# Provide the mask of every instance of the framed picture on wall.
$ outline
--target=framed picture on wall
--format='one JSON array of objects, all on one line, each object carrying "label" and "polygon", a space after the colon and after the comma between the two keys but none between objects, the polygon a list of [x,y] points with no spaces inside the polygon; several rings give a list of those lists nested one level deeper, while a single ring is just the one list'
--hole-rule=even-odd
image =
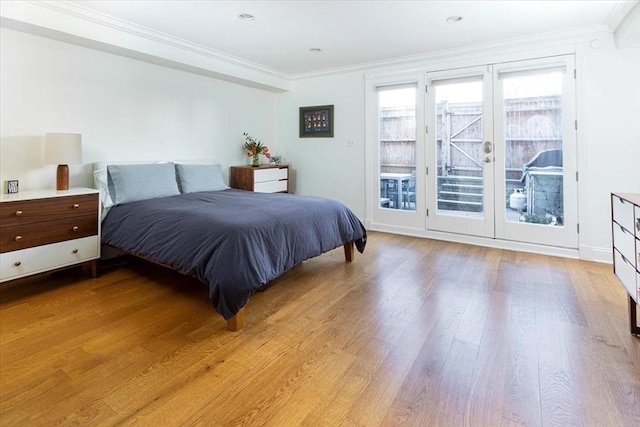
[{"label": "framed picture on wall", "polygon": [[334,105],[325,105],[323,106],[300,107],[299,118],[299,134],[300,138],[317,137],[328,137],[332,138],[334,135]]}]

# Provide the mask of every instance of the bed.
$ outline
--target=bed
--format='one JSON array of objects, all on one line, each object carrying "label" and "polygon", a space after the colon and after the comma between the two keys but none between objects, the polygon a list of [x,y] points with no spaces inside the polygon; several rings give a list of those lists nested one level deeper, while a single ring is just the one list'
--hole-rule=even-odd
[{"label": "bed", "polygon": [[94,175],[101,194],[105,213],[102,223],[102,243],[195,277],[209,287],[209,299],[215,310],[225,318],[229,329],[238,331],[243,325],[244,307],[253,293],[303,261],[339,247],[344,246],[346,262],[351,262],[355,248],[362,253],[366,244],[366,230],[358,218],[342,203],[331,199],[279,193],[256,193],[228,188],[222,181],[219,165],[177,165],[167,163],[151,165],[108,165],[106,171],[97,169]]}]

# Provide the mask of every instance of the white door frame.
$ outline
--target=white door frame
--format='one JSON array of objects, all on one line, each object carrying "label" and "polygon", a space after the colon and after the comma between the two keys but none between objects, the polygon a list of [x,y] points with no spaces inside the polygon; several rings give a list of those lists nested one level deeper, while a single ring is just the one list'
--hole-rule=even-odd
[{"label": "white door frame", "polygon": [[428,230],[450,232],[474,236],[494,238],[494,174],[493,153],[488,154],[489,162],[483,164],[483,175],[484,185],[482,218],[457,216],[438,212],[437,171],[437,162],[438,158],[436,154],[437,142],[436,104],[435,95],[436,91],[434,87],[438,82],[462,80],[476,77],[482,79],[483,89],[483,141],[489,141],[493,146],[492,93],[492,85],[491,66],[479,66],[460,69],[432,72],[426,73],[427,95],[427,150],[427,161],[428,171],[426,188],[429,193],[427,198],[428,218]]},{"label": "white door frame", "polygon": [[[365,186],[366,196],[366,226],[375,229],[383,228],[388,231],[406,234],[413,234],[424,232],[426,211],[424,194],[420,189],[426,188],[425,175],[421,172],[425,171],[425,135],[423,131],[425,127],[424,120],[424,73],[418,72],[402,73],[380,78],[366,78],[365,101],[367,113],[365,135],[366,144],[365,161],[366,181]],[[378,88],[405,85],[416,85],[416,211],[409,210],[381,208],[379,202],[379,184],[380,178],[379,171],[380,157],[379,149]]]},{"label": "white door frame", "polygon": [[575,62],[573,54],[555,57],[514,62],[494,65],[494,119],[496,171],[495,181],[497,199],[504,202],[505,188],[505,152],[503,85],[499,76],[506,73],[533,72],[554,69],[564,69],[562,95],[561,101],[562,109],[563,188],[563,201],[564,221],[563,226],[554,226],[506,221],[506,209],[500,205],[496,209],[496,238],[508,240],[570,248],[578,248],[577,152],[576,137],[575,73]]}]

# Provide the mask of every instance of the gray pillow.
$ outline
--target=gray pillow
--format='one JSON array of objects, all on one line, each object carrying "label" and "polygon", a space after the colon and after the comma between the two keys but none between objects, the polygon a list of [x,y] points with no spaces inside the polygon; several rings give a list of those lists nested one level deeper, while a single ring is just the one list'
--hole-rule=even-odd
[{"label": "gray pillow", "polygon": [[161,164],[111,165],[107,166],[108,174],[108,181],[111,197],[115,204],[121,204],[141,200],[178,195],[180,194],[177,184],[174,166],[171,162]]},{"label": "gray pillow", "polygon": [[203,164],[182,164],[175,164],[176,175],[180,190],[183,194],[188,193],[206,191],[218,191],[228,189],[224,182],[220,164],[207,165]]}]

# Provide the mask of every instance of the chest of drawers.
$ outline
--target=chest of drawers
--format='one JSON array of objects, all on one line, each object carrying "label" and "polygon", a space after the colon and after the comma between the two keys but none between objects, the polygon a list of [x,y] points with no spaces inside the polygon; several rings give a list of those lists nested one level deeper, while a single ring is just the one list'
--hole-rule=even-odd
[{"label": "chest of drawers", "polygon": [[92,189],[77,188],[66,191],[43,190],[22,192],[18,194],[2,195],[0,199],[0,283],[34,274],[87,262],[91,264],[92,270],[95,276],[95,261],[100,254],[98,191]]},{"label": "chest of drawers", "polygon": [[266,165],[257,167],[247,166],[234,166],[230,168],[230,186],[234,188],[250,191],[266,193],[281,192],[289,192],[289,169],[288,165],[269,166]]},{"label": "chest of drawers", "polygon": [[640,328],[637,323],[638,317],[637,312],[640,299],[640,194],[612,193],[611,198],[612,220],[612,233],[614,272],[620,282],[625,288],[629,296],[629,309],[630,329],[633,334],[640,335]]}]

